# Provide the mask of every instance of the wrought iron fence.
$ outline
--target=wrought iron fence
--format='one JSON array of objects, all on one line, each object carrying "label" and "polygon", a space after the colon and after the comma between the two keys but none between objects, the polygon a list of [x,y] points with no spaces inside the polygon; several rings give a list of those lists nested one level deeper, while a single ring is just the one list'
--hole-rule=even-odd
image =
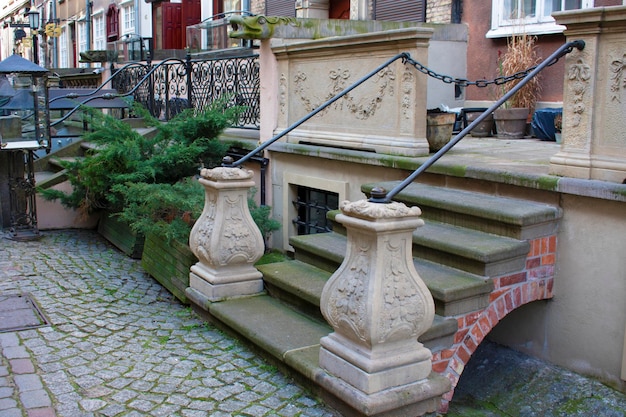
[{"label": "wrought iron fence", "polygon": [[112,79],[113,88],[123,95],[133,92],[133,99],[148,109],[153,116],[162,120],[168,120],[184,109],[191,108],[202,110],[216,100],[224,99],[231,104],[242,106],[243,110],[235,127],[259,129],[260,123],[260,84],[258,55],[252,53],[247,55],[192,60],[189,55],[185,60],[169,59],[156,64],[148,63],[120,68]]}]

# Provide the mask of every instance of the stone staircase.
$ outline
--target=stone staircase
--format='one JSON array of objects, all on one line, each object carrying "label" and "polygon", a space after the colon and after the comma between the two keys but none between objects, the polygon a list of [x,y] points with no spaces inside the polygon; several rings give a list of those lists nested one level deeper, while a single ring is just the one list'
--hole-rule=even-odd
[{"label": "stone staircase", "polygon": [[[553,265],[558,221],[561,215],[560,209],[551,205],[520,199],[415,183],[396,196],[395,200],[420,207],[426,224],[413,232],[413,254],[415,267],[433,296],[436,308],[436,315],[433,325],[419,340],[433,352],[433,369],[449,377],[454,385],[460,374],[457,364],[465,364],[480,341],[497,322],[512,310],[527,302],[551,297],[551,269]],[[230,329],[313,383],[323,377],[324,372],[318,365],[319,339],[333,331],[320,314],[320,296],[325,283],[342,262],[346,251],[345,229],[336,222],[331,233],[290,237],[289,241],[294,250],[293,260],[257,266],[263,275],[265,292],[259,295],[209,303],[197,309],[200,300],[191,301],[198,312]],[[361,190],[367,195],[375,185],[391,189],[396,183],[365,184]],[[333,219],[337,212],[330,212],[329,217]]]},{"label": "stone staircase", "polygon": [[[35,177],[38,188],[48,188],[63,182],[67,179],[67,173],[62,164],[63,161],[72,161],[82,157],[89,151],[96,149],[95,145],[85,141],[80,137],[76,137],[72,143],[37,159],[34,164]],[[137,118],[124,119],[124,121],[133,127],[133,129],[142,135],[150,135],[155,133],[155,128],[150,127],[146,127],[144,120]]]}]

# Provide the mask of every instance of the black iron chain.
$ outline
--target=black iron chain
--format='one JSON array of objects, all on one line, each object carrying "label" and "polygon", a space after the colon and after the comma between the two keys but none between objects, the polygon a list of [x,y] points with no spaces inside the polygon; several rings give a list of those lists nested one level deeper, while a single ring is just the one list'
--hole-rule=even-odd
[{"label": "black iron chain", "polygon": [[[412,65],[420,72],[448,84],[455,84],[464,87],[471,86],[471,85],[482,88],[487,87],[490,85],[501,85],[513,81],[522,79],[537,67],[535,66],[527,69],[510,75],[497,77],[492,80],[481,79],[481,80],[472,81],[462,78],[457,78],[447,75],[439,74],[411,58],[410,54],[406,54],[403,58],[403,63]],[[563,56],[572,51],[575,46],[572,45],[563,52],[564,53],[548,64],[548,66],[552,66]]]}]

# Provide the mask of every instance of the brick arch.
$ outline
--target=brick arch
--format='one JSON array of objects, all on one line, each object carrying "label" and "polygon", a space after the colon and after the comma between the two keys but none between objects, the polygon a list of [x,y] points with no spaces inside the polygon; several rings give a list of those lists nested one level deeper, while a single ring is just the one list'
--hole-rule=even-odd
[{"label": "brick arch", "polygon": [[456,317],[458,322],[458,328],[452,347],[432,354],[433,370],[448,378],[452,385],[452,389],[443,397],[439,412],[446,412],[449,404],[453,397],[455,388],[465,367],[478,346],[495,326],[512,311],[530,302],[552,298],[553,292],[554,269],[556,248],[556,236],[549,237],[541,238],[531,241],[530,249],[526,262],[526,268],[522,271],[514,274],[494,278],[494,289],[490,295],[490,304],[484,309]]}]

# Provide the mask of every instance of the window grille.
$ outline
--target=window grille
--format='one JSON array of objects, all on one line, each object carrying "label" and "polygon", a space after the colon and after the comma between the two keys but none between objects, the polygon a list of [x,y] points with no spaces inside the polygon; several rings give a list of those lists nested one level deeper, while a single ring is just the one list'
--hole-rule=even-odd
[{"label": "window grille", "polygon": [[332,223],[326,218],[327,212],[338,209],[338,194],[327,191],[306,187],[298,186],[297,191],[297,198],[292,202],[297,212],[297,217],[291,222],[296,226],[298,235],[303,235],[320,233],[324,233],[332,231]]}]

